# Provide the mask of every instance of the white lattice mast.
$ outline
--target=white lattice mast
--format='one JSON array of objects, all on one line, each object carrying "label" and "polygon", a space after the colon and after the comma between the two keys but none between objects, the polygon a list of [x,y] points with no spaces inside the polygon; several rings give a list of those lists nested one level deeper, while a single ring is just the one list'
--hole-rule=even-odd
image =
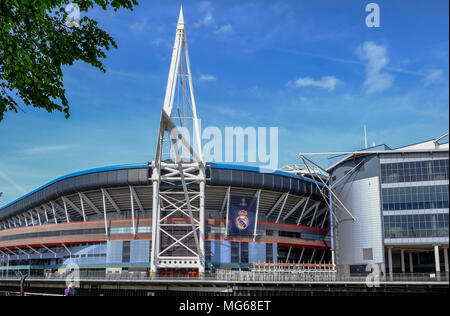
[{"label": "white lattice mast", "polygon": [[[169,269],[182,268],[198,269],[199,274],[203,274],[205,269],[204,254],[204,207],[205,185],[205,164],[202,157],[200,133],[193,88],[183,13],[181,8],[176,32],[164,102],[162,111],[155,159],[152,164],[153,204],[151,268],[152,275],[156,275],[161,268]],[[193,120],[192,134],[195,138],[196,148],[191,147],[190,137],[186,137],[186,130],[190,133],[189,126],[189,120]],[[163,159],[164,149],[167,145],[170,149],[171,158],[167,160]],[[180,150],[188,153],[182,157]]]}]

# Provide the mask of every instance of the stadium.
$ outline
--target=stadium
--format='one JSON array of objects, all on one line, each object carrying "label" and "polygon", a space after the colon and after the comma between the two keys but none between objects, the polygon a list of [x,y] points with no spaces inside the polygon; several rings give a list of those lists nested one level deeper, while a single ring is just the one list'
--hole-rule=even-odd
[{"label": "stadium", "polygon": [[[63,272],[70,262],[80,266],[81,271],[101,271],[110,274],[120,274],[124,272],[149,274],[150,270],[152,227],[152,201],[151,166],[143,164],[94,169],[76,173],[57,179],[4,207],[0,211],[0,252],[2,260],[2,273],[13,273],[18,270],[27,273],[42,275],[46,273]],[[206,269],[249,269],[256,263],[324,263],[330,261],[330,244],[328,212],[325,204],[313,180],[284,172],[272,174],[259,172],[256,168],[209,163],[206,168],[205,217],[205,233],[204,248]],[[240,235],[227,235],[225,230],[227,196],[237,196],[252,198],[259,195],[258,215],[256,234]],[[161,250],[171,247],[165,253],[168,261],[177,261],[170,271],[161,267],[158,273],[187,275],[199,271],[189,268],[189,250],[183,246],[194,247],[194,239],[191,235],[183,241],[183,245],[171,246],[170,237],[161,238]],[[166,222],[170,228],[166,230],[176,238],[185,234],[187,218],[168,218]],[[183,194],[182,187],[172,191],[174,195]],[[198,202],[193,201],[192,208],[199,208]]]},{"label": "stadium", "polygon": [[[145,291],[151,288],[165,294],[170,282],[184,281],[184,293],[204,290],[232,293],[231,285],[240,286],[235,293],[255,294],[327,291],[346,292],[349,281],[362,293],[373,287],[367,284],[367,274],[378,271],[378,281],[397,281],[396,285],[386,282],[380,292],[410,291],[410,286],[423,294],[448,288],[448,143],[441,143],[448,133],[439,138],[395,149],[382,145],[351,152],[298,154],[303,165],[288,165],[279,170],[267,170],[253,166],[204,160],[190,65],[183,14],[180,10],[166,90],[161,115],[154,160],[146,163],[111,166],[81,171],[60,177],[0,208],[0,278],[10,287],[25,276],[47,292],[50,282],[67,280],[68,276],[81,280],[93,289]],[[321,155],[328,156],[328,169],[317,164],[312,159]],[[194,135],[193,144],[187,135]],[[405,275],[408,263],[410,275]]]},{"label": "stadium", "polygon": [[[206,162],[203,158],[185,31],[183,14],[181,8],[178,22],[158,138],[155,159],[149,163],[108,167],[78,172],[57,179],[0,209],[0,237],[1,273],[8,275],[16,273],[42,276],[63,275],[75,269],[84,275],[94,274],[110,277],[128,275],[154,278],[160,276],[204,277],[206,273],[258,270],[301,270],[334,271],[333,257],[331,252],[330,213],[324,194],[324,184],[308,176],[282,171],[265,171],[259,168]],[[197,143],[191,146],[185,130],[196,136]],[[175,98],[181,93],[184,98]]]}]

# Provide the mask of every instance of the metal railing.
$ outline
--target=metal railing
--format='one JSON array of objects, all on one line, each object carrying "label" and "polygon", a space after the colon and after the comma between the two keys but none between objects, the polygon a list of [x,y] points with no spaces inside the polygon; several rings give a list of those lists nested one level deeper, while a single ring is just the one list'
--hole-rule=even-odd
[{"label": "metal railing", "polygon": [[[283,283],[287,282],[328,283],[346,282],[351,283],[365,283],[368,279],[367,275],[361,275],[343,276],[339,275],[334,271],[302,271],[300,270],[288,273],[284,272],[233,271],[232,270],[217,270],[213,273],[208,273],[203,276],[193,275],[195,276],[160,276],[152,277],[145,272],[137,273],[112,273],[85,271],[81,271],[77,277],[81,281],[97,280],[98,281],[137,281],[190,281],[194,282],[199,281],[238,282],[258,282],[269,283],[278,282]],[[449,282],[449,277],[448,273],[442,273],[438,275],[430,273],[418,273],[406,274],[397,274],[382,276],[378,279],[381,283],[388,282],[398,282],[399,284],[409,282]],[[58,280],[65,281],[70,273],[60,273],[56,272],[43,275],[32,275],[28,276],[27,281],[40,280]],[[0,275],[0,280],[20,280],[20,278],[12,273]]]}]

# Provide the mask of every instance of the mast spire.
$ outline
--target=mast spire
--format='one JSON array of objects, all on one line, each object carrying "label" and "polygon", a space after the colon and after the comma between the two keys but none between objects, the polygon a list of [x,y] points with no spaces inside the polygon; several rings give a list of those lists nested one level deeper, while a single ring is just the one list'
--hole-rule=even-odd
[{"label": "mast spire", "polygon": [[[152,174],[150,179],[153,185],[152,224],[151,272],[154,276],[160,268],[178,269],[183,261],[182,268],[197,269],[201,276],[205,270],[205,251],[204,246],[205,230],[205,215],[204,208],[206,173],[202,153],[200,130],[195,101],[182,6],[180,8],[165,96],[161,116],[155,160],[152,163]],[[184,220],[178,224],[182,229],[174,235],[170,220],[180,220]],[[186,133],[195,136],[194,142],[191,146],[190,137]],[[173,190],[181,185],[182,190],[178,189],[175,195]],[[193,121],[192,125],[187,124],[189,120]],[[165,159],[168,154],[171,159]]]},{"label": "mast spire", "polygon": [[180,9],[178,23],[178,25],[183,24],[184,26],[184,22],[183,11],[182,6],[181,4]]}]

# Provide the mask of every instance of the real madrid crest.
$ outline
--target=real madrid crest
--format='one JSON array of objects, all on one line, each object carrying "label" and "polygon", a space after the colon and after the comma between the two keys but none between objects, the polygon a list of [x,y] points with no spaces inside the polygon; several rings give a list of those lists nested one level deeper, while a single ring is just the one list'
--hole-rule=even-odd
[{"label": "real madrid crest", "polygon": [[245,230],[249,225],[249,220],[247,216],[247,211],[243,210],[238,211],[238,215],[235,220],[236,227],[240,230]]}]

